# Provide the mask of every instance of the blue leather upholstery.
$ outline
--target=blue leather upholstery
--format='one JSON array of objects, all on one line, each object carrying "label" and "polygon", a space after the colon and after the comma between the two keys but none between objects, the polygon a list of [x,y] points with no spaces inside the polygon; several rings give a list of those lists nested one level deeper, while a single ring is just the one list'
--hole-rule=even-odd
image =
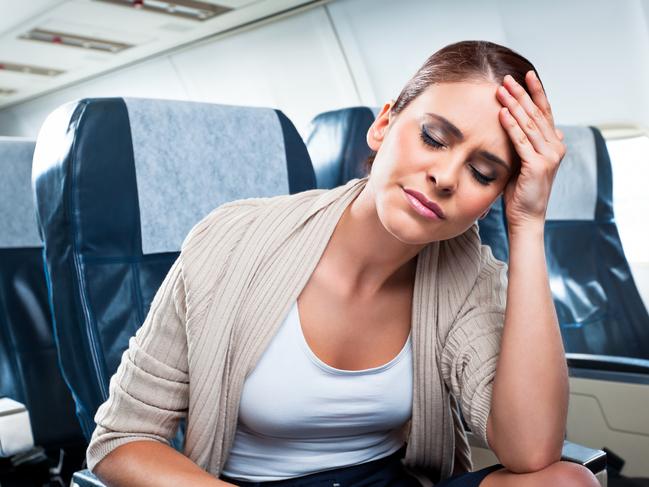
[{"label": "blue leather upholstery", "polygon": [[[307,137],[307,145],[316,174],[318,188],[332,188],[343,184],[352,178],[366,176],[365,162],[372,152],[366,141],[366,134],[379,110],[375,108],[360,106],[325,112],[318,115],[311,122]],[[479,232],[482,242],[490,246],[495,257],[503,261],[508,262],[508,247],[507,232],[501,197],[493,205],[488,215],[479,222]]]},{"label": "blue leather upholstery", "polygon": [[60,448],[83,446],[85,442],[74,413],[74,404],[59,369],[51,321],[42,257],[42,244],[37,229],[30,179],[34,141],[20,139],[0,138],[0,229],[0,335],[0,396],[7,396],[25,404],[28,409],[35,443],[43,447]]},{"label": "blue leather upholstery", "polygon": [[367,130],[376,118],[376,111],[369,107],[359,106],[325,112],[318,115],[311,121],[306,141],[316,175],[317,187],[328,189],[342,185],[353,178],[366,176],[364,164],[372,152],[366,142]]},{"label": "blue leather upholstery", "polygon": [[545,249],[552,291],[566,351],[576,353],[622,356],[649,359],[649,316],[635,285],[615,224],[612,199],[612,170],[606,144],[599,130],[593,127],[567,127],[562,127],[568,151],[556,176],[548,208],[545,229]]},{"label": "blue leather upholstery", "polygon": [[93,418],[97,408],[107,399],[109,379],[117,368],[128,341],[143,322],[155,293],[176,257],[183,239],[191,227],[212,209],[225,201],[247,197],[294,193],[315,187],[315,178],[306,148],[291,122],[277,110],[157,100],[109,98],[82,100],[65,105],[49,115],[38,137],[33,174],[39,223],[45,242],[46,267],[62,365],[77,405],[78,416],[88,439],[95,427]]}]

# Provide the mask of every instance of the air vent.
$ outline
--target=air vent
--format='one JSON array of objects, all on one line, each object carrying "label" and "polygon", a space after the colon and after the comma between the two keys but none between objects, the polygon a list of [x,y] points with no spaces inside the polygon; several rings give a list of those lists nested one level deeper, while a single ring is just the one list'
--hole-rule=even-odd
[{"label": "air vent", "polygon": [[27,33],[20,36],[20,39],[31,40],[80,48],[112,53],[117,53],[134,46],[133,45],[124,43],[66,33],[52,31],[36,28]]},{"label": "air vent", "polygon": [[0,96],[8,96],[12,95],[16,93],[16,90],[12,89],[9,89],[0,87]]},{"label": "air vent", "polygon": [[193,20],[204,21],[232,10],[230,7],[219,5],[197,0],[178,0],[170,1],[148,0],[95,0],[97,1],[130,7],[174,16]]},{"label": "air vent", "polygon": [[57,76],[64,73],[64,71],[51,68],[41,67],[37,66],[13,63],[0,61],[0,72],[2,70],[20,73],[33,75],[48,76],[50,77]]}]

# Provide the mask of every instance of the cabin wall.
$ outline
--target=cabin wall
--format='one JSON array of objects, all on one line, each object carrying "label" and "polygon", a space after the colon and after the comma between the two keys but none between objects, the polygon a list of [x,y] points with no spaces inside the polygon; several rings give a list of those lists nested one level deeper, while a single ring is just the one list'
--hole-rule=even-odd
[{"label": "cabin wall", "polygon": [[641,0],[614,1],[610,0],[555,0],[540,2],[513,0],[410,0],[404,3],[385,0],[337,0],[275,21],[209,40],[74,85],[0,111],[0,134],[35,137],[47,113],[63,103],[81,97],[112,96],[152,97],[234,104],[271,106],[282,109],[304,134],[312,117],[322,111],[357,104],[377,105],[396,97],[400,88],[430,54],[446,44],[464,39],[485,39],[506,45],[520,52],[536,64],[553,106],[556,122],[566,124],[634,124],[649,127],[649,59],[645,54],[649,48],[649,6]]}]

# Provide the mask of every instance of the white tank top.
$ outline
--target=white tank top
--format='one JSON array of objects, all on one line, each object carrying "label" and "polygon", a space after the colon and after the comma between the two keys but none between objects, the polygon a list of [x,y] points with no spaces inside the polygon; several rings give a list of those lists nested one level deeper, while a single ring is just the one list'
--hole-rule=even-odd
[{"label": "white tank top", "polygon": [[401,352],[389,362],[379,367],[355,371],[336,369],[321,361],[310,349],[303,334],[296,302],[254,369],[245,380],[241,398],[237,428],[233,445],[223,471],[225,475],[240,480],[261,482],[287,479],[325,470],[364,463],[390,455],[403,445],[402,428],[412,415],[412,355],[410,334]]}]

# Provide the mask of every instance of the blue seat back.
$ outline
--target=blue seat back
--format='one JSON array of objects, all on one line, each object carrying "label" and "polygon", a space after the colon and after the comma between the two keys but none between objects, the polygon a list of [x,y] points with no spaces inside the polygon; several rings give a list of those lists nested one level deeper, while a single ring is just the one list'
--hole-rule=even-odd
[{"label": "blue seat back", "polygon": [[97,408],[107,399],[109,380],[117,368],[129,339],[143,323],[156,291],[177,256],[184,237],[199,220],[220,204],[236,199],[294,193],[315,187],[315,178],[307,150],[291,122],[279,110],[237,107],[200,103],[139,99],[84,99],[62,106],[48,117],[37,139],[33,176],[40,227],[44,238],[46,265],[62,364],[77,404],[78,416],[88,439],[95,427],[93,418]]},{"label": "blue seat back", "polygon": [[[380,111],[376,108],[357,106],[325,112],[318,115],[311,122],[307,136],[307,144],[315,171],[318,188],[332,188],[346,183],[349,179],[366,176],[365,162],[372,152],[366,141],[366,133]],[[490,246],[495,257],[503,261],[508,262],[508,248],[507,233],[503,210],[502,200],[500,196],[492,206],[488,215],[479,222],[479,232],[482,242]]]},{"label": "blue seat back", "polygon": [[622,356],[649,359],[649,316],[637,289],[624,252],[614,219],[611,163],[605,141],[597,128],[561,126],[568,149],[555,178],[546,216],[545,235],[545,249],[552,291],[565,346],[566,352]]},{"label": "blue seat back", "polygon": [[35,141],[11,138],[0,138],[0,245],[0,396],[7,396],[25,404],[29,411],[33,435],[36,444],[47,447],[61,447],[83,443],[83,437],[75,415],[74,404],[59,369],[52,328],[42,256],[42,245],[37,226],[31,186],[31,168]]}]

